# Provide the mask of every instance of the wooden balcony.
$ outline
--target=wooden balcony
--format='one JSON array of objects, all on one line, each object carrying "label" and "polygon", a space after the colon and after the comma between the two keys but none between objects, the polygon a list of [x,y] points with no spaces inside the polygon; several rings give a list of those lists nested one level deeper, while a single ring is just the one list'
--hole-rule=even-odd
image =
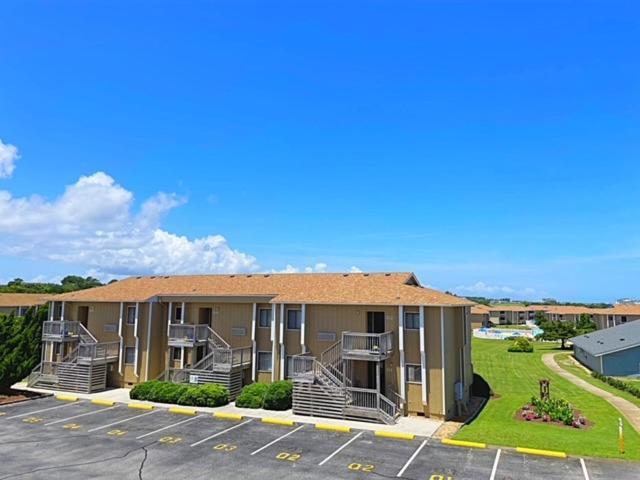
[{"label": "wooden balcony", "polygon": [[392,354],[393,348],[393,332],[376,333],[342,332],[342,358],[349,360],[381,361],[385,360]]},{"label": "wooden balcony", "polygon": [[79,338],[79,322],[73,321],[43,321],[42,340],[46,341],[63,342],[77,341]]},{"label": "wooden balcony", "polygon": [[172,347],[193,347],[206,344],[211,335],[209,326],[205,324],[196,325],[182,324],[169,324],[169,330],[168,345]]}]

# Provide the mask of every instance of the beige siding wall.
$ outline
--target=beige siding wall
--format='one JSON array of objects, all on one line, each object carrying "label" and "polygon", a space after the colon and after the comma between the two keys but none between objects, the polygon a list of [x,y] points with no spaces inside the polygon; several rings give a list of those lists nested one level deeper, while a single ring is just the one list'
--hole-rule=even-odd
[{"label": "beige siding wall", "polygon": [[[407,383],[406,390],[409,412],[449,418],[455,413],[455,382],[464,378],[470,385],[472,374],[470,355],[470,316],[465,325],[465,311],[462,307],[444,308],[444,332],[441,325],[441,309],[437,307],[425,307],[426,378],[427,404],[423,405],[420,383]],[[304,345],[310,354],[319,358],[322,352],[340,340],[343,331],[367,332],[367,312],[383,312],[385,317],[385,330],[393,332],[393,353],[384,363],[387,395],[391,396],[391,391],[400,393],[400,361],[398,337],[399,311],[397,306],[307,305]],[[130,386],[146,379],[156,378],[168,367],[179,367],[179,362],[171,361],[167,344],[167,320],[169,312],[169,303],[156,303],[149,318],[149,303],[140,303],[138,307],[138,328],[139,348],[137,373],[133,364],[123,364],[123,376],[118,371],[118,363],[111,365],[109,376],[111,386]],[[206,309],[210,309],[213,329],[234,347],[251,346],[253,303],[186,303],[185,323],[192,324],[207,322],[209,317]],[[118,341],[120,303],[67,303],[65,307],[65,319],[76,320],[80,317],[79,308],[88,307],[88,328],[99,341]],[[259,328],[259,309],[263,308],[272,311],[272,304],[256,304],[256,351],[274,353],[272,360],[276,379],[280,379],[280,334],[281,306],[277,304],[275,312],[275,350],[271,338],[271,328]],[[302,305],[285,305],[284,328],[285,356],[302,353],[301,330],[286,328],[287,310],[302,309]],[[404,329],[405,364],[420,365],[420,330]],[[123,311],[123,340],[125,346],[135,347],[134,326],[126,323],[127,307],[135,307],[135,303],[125,303]],[[354,386],[368,386],[367,362],[354,362]],[[444,354],[446,401],[444,405],[442,392],[443,370],[441,336],[445,334]],[[271,372],[256,372],[256,380],[271,382]],[[185,365],[193,362],[194,353],[188,347],[185,351]],[[171,317],[173,322],[177,322],[175,311],[182,304],[173,303]],[[405,312],[419,312],[418,306],[406,306]],[[320,338],[322,334],[335,334],[335,339]],[[465,346],[463,332],[467,328],[467,343]],[[150,326],[150,344],[147,340]]]}]

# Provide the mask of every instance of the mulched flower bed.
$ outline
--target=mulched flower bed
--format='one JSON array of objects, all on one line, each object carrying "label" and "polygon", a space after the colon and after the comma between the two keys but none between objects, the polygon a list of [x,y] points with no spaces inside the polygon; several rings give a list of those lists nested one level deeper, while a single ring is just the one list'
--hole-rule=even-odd
[{"label": "mulched flower bed", "polygon": [[7,392],[0,393],[0,405],[2,405],[19,402],[27,400],[44,396],[43,394],[36,392],[17,390],[11,389]]},{"label": "mulched flower bed", "polygon": [[559,419],[554,419],[548,414],[541,414],[537,413],[534,404],[527,404],[516,413],[516,419],[524,422],[541,423],[545,423],[565,428],[578,429],[586,429],[591,427],[594,424],[590,421],[577,410],[573,409],[573,421],[569,424]]}]

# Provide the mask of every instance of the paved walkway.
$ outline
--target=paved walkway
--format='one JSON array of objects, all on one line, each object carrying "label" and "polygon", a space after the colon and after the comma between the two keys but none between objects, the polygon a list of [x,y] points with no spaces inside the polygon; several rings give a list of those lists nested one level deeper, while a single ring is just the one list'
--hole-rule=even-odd
[{"label": "paved walkway", "polygon": [[609,392],[595,386],[570,373],[557,364],[555,360],[555,354],[546,354],[542,356],[542,360],[547,367],[557,374],[583,389],[591,393],[604,399],[622,413],[637,432],[640,433],[640,408],[632,403]]},{"label": "paved walkway", "polygon": [[[395,425],[389,425],[356,421],[294,415],[291,410],[281,411],[242,408],[236,407],[234,401],[227,405],[215,408],[205,407],[196,407],[198,411],[211,413],[216,412],[234,413],[249,417],[261,418],[266,417],[277,418],[295,421],[297,423],[318,423],[348,426],[355,429],[385,431],[400,433],[406,433],[421,436],[431,437],[443,423],[439,420],[415,416],[400,417]],[[109,400],[122,403],[132,402],[129,396],[130,389],[124,388],[117,388],[91,394],[72,393],[72,395],[88,400],[97,399]],[[16,384],[11,388],[51,394],[71,394],[66,392],[33,388],[27,387],[24,381]],[[135,403],[144,403],[163,408],[168,408],[176,405],[136,400]]]}]

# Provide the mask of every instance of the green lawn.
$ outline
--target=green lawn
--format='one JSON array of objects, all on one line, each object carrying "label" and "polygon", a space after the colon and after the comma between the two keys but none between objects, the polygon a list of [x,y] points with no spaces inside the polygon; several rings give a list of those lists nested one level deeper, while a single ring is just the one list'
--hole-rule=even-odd
[{"label": "green lawn", "polygon": [[[561,352],[556,344],[535,343],[535,352],[531,354],[506,352],[511,341],[473,339],[473,361],[475,370],[490,384],[497,398],[490,400],[476,420],[460,430],[455,439],[485,442],[493,445],[516,446],[560,450],[574,455],[640,459],[640,437],[624,419],[625,429],[626,455],[618,454],[617,426],[619,413],[603,399],[588,393],[547,369],[540,359],[543,353]],[[551,380],[550,395],[568,400],[594,424],[584,430],[539,423],[524,422],[515,418],[517,410],[530,401],[531,396],[539,394],[538,380],[545,377]]]},{"label": "green lawn", "polygon": [[494,328],[499,330],[500,329],[506,329],[529,330],[532,328],[524,324],[520,325],[506,324],[496,324]]},{"label": "green lawn", "polygon": [[[606,383],[594,378],[581,367],[575,364],[575,362],[569,357],[573,356],[569,353],[563,353],[556,357],[557,362],[562,368],[597,387],[623,398],[640,407],[640,398],[634,396],[627,392],[622,391]],[[624,381],[629,381],[625,379]]]}]

